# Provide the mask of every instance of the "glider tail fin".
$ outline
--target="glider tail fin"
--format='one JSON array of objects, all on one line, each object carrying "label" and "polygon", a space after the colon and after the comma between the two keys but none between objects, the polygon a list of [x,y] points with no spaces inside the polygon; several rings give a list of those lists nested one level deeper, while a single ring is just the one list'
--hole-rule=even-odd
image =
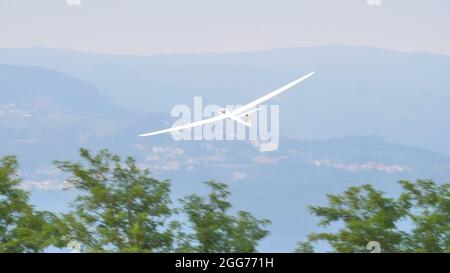
[{"label": "glider tail fin", "polygon": [[247,127],[251,127],[251,118],[250,114],[258,111],[262,109],[260,108],[256,108],[254,109],[237,115],[238,118],[244,117],[244,119],[243,121]]},{"label": "glider tail fin", "polygon": [[247,122],[239,117],[230,113],[227,113],[227,117],[241,124],[242,124],[247,127],[251,127],[251,124],[248,122]]}]

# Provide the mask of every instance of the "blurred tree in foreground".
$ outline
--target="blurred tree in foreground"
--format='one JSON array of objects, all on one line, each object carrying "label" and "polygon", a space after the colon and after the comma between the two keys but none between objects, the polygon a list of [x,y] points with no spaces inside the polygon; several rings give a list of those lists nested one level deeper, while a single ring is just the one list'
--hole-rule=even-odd
[{"label": "blurred tree in foreground", "polygon": [[255,252],[258,242],[267,236],[270,233],[264,227],[271,222],[265,219],[257,219],[248,212],[244,211],[238,211],[236,216],[228,214],[232,206],[227,199],[231,195],[226,184],[210,181],[205,183],[211,190],[207,198],[199,196],[195,194],[186,197],[181,200],[182,207],[181,211],[187,216],[191,233],[182,233],[177,251],[184,252],[218,253],[231,252]]},{"label": "blurred tree in foreground", "polygon": [[433,182],[429,180],[418,180],[415,184],[408,181],[400,181],[404,191],[400,198],[401,202],[403,203],[404,207],[408,209],[408,216],[414,224],[414,228],[408,238],[408,250],[412,250],[418,252],[450,252],[450,184],[437,185]]},{"label": "blurred tree in foreground", "polygon": [[[117,156],[104,149],[94,156],[87,149],[80,149],[82,162],[61,161],[54,164],[68,175],[68,183],[79,193],[73,202],[68,213],[60,215],[45,211],[39,211],[29,204],[29,193],[20,187],[21,180],[17,176],[18,163],[15,157],[0,158],[0,252],[43,252],[48,246],[65,247],[71,240],[79,243],[89,252],[255,252],[259,242],[269,234],[266,228],[270,221],[257,218],[245,211],[234,211],[229,201],[230,193],[227,185],[211,181],[204,183],[211,189],[207,196],[192,194],[180,200],[180,209],[172,208],[170,200],[170,185],[168,181],[160,181],[151,177],[149,171],[138,166],[134,159],[130,157],[123,161]],[[429,180],[417,180],[416,182],[400,181],[402,192],[397,198],[387,196],[370,185],[351,187],[339,195],[327,195],[329,205],[310,207],[311,213],[319,217],[321,226],[326,227],[337,223],[339,228],[336,232],[313,233],[308,236],[308,241],[299,243],[295,251],[303,253],[314,252],[313,244],[320,240],[327,241],[335,252],[369,252],[366,248],[369,241],[379,241],[384,252],[450,252],[450,184],[437,184]],[[185,222],[172,221],[176,211],[178,218]]]},{"label": "blurred tree in foreground", "polygon": [[247,212],[239,211],[235,217],[226,213],[232,206],[227,200],[230,194],[226,185],[211,181],[206,183],[212,190],[207,199],[194,194],[180,200],[182,216],[187,216],[188,226],[192,228],[192,233],[188,233],[186,227],[175,221],[168,223],[173,211],[170,207],[170,184],[166,181],[159,181],[152,178],[147,170],[140,170],[133,159],[129,158],[123,163],[118,156],[104,150],[93,157],[86,149],[81,149],[80,156],[87,164],[68,162],[56,162],[57,167],[70,174],[68,181],[73,187],[81,192],[73,204],[74,211],[64,215],[60,226],[66,235],[66,242],[74,240],[83,244],[87,251],[138,252],[164,252],[175,251],[212,252],[254,252],[258,242],[269,233],[263,228],[270,221],[257,219]]},{"label": "blurred tree in foreground", "polygon": [[48,246],[52,244],[56,244],[53,239],[56,232],[53,224],[56,220],[56,216],[49,212],[36,211],[28,202],[29,196],[28,192],[20,188],[21,180],[16,176],[18,164],[15,157],[8,156],[0,160],[0,252],[41,252]]},{"label": "blurred tree in foreground", "polygon": [[297,246],[294,251],[296,253],[314,253],[314,249],[311,243],[309,242],[298,242]]},{"label": "blurred tree in foreground", "polygon": [[81,193],[76,198],[72,205],[73,210],[69,213],[64,215],[60,227],[64,230],[66,242],[73,240],[79,242],[85,247],[86,251],[97,252],[109,251],[114,252],[160,252],[169,251],[172,244],[172,233],[166,222],[171,213],[169,196],[170,186],[169,181],[159,181],[151,177],[148,170],[139,168],[133,158],[129,157],[122,163],[120,157],[105,150],[100,151],[97,155],[92,155],[87,149],[80,149],[80,155],[85,164],[70,161],[56,162],[57,167],[70,175],[68,182]]},{"label": "blurred tree in foreground", "polygon": [[[366,248],[369,241],[376,241],[380,243],[383,252],[450,252],[450,195],[449,190],[450,184],[439,185],[429,180],[418,180],[414,183],[407,181],[400,181],[403,190],[399,198],[388,198],[381,192],[376,190],[370,185],[366,185],[350,188],[340,195],[327,195],[329,206],[310,206],[310,212],[321,218],[319,225],[325,228],[334,222],[343,226],[338,231],[325,233],[310,233],[308,242],[301,242],[295,252],[313,252],[311,243],[321,240],[327,241],[335,252],[369,252]],[[401,225],[409,227],[401,229]]]}]

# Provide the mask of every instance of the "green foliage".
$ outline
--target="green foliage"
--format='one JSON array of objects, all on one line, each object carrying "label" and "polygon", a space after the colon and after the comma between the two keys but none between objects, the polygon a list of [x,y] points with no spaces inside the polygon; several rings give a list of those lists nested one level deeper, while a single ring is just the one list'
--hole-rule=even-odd
[{"label": "green foliage", "polygon": [[[205,183],[210,190],[206,197],[193,194],[181,199],[179,209],[171,209],[170,194],[170,182],[153,179],[148,170],[139,168],[134,159],[130,157],[123,161],[117,156],[104,149],[94,156],[87,149],[80,149],[82,162],[61,161],[55,163],[58,168],[67,173],[70,186],[79,193],[71,205],[71,211],[59,216],[47,211],[39,211],[29,204],[29,193],[20,188],[21,180],[16,176],[18,165],[15,157],[0,158],[0,252],[42,252],[47,246],[65,247],[71,240],[83,244],[85,252],[209,252],[213,253],[232,252],[255,252],[259,242],[269,234],[266,227],[271,221],[257,218],[245,211],[234,211],[229,201],[230,193],[226,184],[210,181]],[[349,188],[341,195],[327,195],[328,206],[310,206],[310,212],[320,218],[319,226],[326,227],[336,223],[340,228],[335,232],[311,233],[306,242],[299,242],[295,252],[304,253],[314,252],[313,243],[319,240],[326,240],[336,252],[367,252],[367,244],[371,241],[379,241],[384,252],[450,252],[450,184],[437,184],[429,180],[417,180],[416,182],[400,181],[403,190],[398,198],[389,197],[369,185]],[[185,223],[170,221],[175,212],[179,213]],[[399,228],[399,223],[408,223],[409,229],[403,230]]]},{"label": "green foliage", "polygon": [[52,243],[55,243],[53,238],[56,231],[53,224],[56,220],[56,216],[49,212],[44,212],[36,211],[32,206],[28,204],[29,194],[24,190],[20,188],[21,180],[16,176],[18,164],[15,157],[8,156],[0,160],[0,252],[39,252],[43,250]]},{"label": "green foliage", "polygon": [[87,150],[81,149],[80,154],[85,164],[67,161],[63,162],[56,162],[57,167],[70,175],[68,182],[77,190],[82,193],[76,198],[72,205],[72,211],[64,215],[61,227],[66,235],[66,242],[74,240],[83,244],[87,251],[96,252],[154,252],[169,251],[172,244],[172,230],[164,224],[171,214],[169,193],[170,185],[168,181],[159,181],[151,177],[147,169],[143,170],[139,169],[134,159],[129,157],[123,163],[119,156],[111,154],[108,150],[101,150],[97,155],[93,155]]},{"label": "green foliage", "polygon": [[311,243],[312,242],[299,242],[298,241],[297,246],[294,251],[294,253],[314,253],[314,249]]},{"label": "green foliage", "polygon": [[181,233],[179,244],[177,251],[184,252],[218,253],[227,252],[255,252],[258,242],[262,239],[267,236],[269,232],[264,227],[271,222],[265,219],[259,220],[246,211],[238,211],[236,216],[230,215],[229,211],[232,207],[228,200],[230,193],[226,184],[210,181],[205,183],[211,190],[207,198],[194,194],[180,200],[182,205],[182,210],[186,215],[189,221],[191,233]]},{"label": "green foliage", "polygon": [[[366,246],[369,241],[378,241],[381,245],[383,252],[448,252],[450,248],[450,203],[449,184],[438,185],[429,180],[417,180],[417,182],[399,181],[403,188],[402,194],[397,198],[386,198],[382,192],[377,191],[370,185],[365,185],[358,187],[351,187],[341,195],[327,195],[329,206],[311,206],[309,211],[321,219],[318,225],[326,227],[333,223],[337,223],[343,226],[337,232],[319,233],[313,233],[309,235],[309,243],[321,240],[327,241],[336,252],[367,252]],[[407,232],[397,227],[401,220],[414,226],[411,232]],[[300,245],[304,250],[306,245]]]},{"label": "green foliage", "polygon": [[322,218],[320,222],[320,226],[328,226],[331,222],[342,221],[345,227],[334,233],[322,233],[309,235],[311,240],[327,240],[337,252],[367,252],[366,248],[367,242],[376,240],[382,245],[384,250],[388,252],[393,252],[401,249],[401,245],[405,238],[405,234],[396,228],[396,222],[406,215],[401,205],[393,199],[384,197],[382,193],[375,190],[369,185],[365,185],[361,187],[351,187],[342,195],[327,195],[329,202],[329,207],[309,207],[312,213]]},{"label": "green foliage", "polygon": [[151,177],[148,170],[139,168],[134,159],[130,157],[123,161],[117,156],[104,149],[94,156],[87,149],[80,149],[81,162],[61,161],[54,162],[56,166],[68,175],[69,188],[79,193],[71,205],[71,211],[58,216],[46,211],[37,211],[27,203],[29,193],[19,187],[21,181],[16,177],[17,163],[15,157],[6,157],[0,161],[0,252],[42,252],[47,246],[66,247],[70,241],[75,241],[83,246],[83,251],[90,252],[168,252],[172,251],[225,252],[255,252],[257,243],[269,233],[264,228],[270,221],[257,219],[248,212],[240,211],[234,216],[228,213],[232,206],[227,200],[230,194],[226,185],[211,181],[206,183],[212,191],[207,198],[196,195],[189,196],[181,200],[182,207],[179,211],[184,213],[192,230],[187,230],[178,222],[169,220],[176,210],[170,207],[170,183],[166,181],[159,181]]},{"label": "green foliage", "polygon": [[450,184],[437,185],[433,181],[427,180],[418,180],[415,184],[408,181],[399,181],[404,190],[399,199],[404,203],[404,207],[408,209],[408,216],[414,224],[414,228],[410,234],[409,243],[409,248],[417,252],[450,252]]}]

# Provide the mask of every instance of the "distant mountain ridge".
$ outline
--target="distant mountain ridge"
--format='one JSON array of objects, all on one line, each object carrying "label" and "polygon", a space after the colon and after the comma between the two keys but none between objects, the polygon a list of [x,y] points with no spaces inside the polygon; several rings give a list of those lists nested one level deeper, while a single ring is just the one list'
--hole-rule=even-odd
[{"label": "distant mountain ridge", "polygon": [[[50,162],[61,156],[76,155],[77,149],[90,143],[105,143],[105,139],[116,134],[126,127],[129,131],[123,133],[122,138],[136,138],[138,132],[142,132],[141,124],[145,124],[147,128],[162,126],[167,116],[156,114],[149,114],[141,115],[117,106],[107,97],[103,95],[92,85],[86,82],[56,71],[37,67],[22,66],[0,65],[0,157],[10,153],[23,157],[21,161],[25,166],[34,167],[43,162]],[[124,141],[112,138],[110,141],[117,144]]]},{"label": "distant mountain ridge", "polygon": [[3,65],[0,64],[0,104],[28,104],[39,103],[56,106],[63,108],[67,111],[72,111],[78,113],[91,113],[113,114],[115,110],[121,109],[114,106],[111,100],[104,96],[93,86],[86,82],[56,71],[39,67]]},{"label": "distant mountain ridge", "polygon": [[0,49],[0,63],[42,66],[60,71],[91,83],[103,93],[113,98],[119,105],[148,112],[170,113],[171,107],[177,104],[192,106],[194,96],[203,96],[205,104],[241,104],[254,99],[312,70],[318,71],[312,78],[270,102],[281,106],[281,127],[283,135],[298,139],[321,139],[352,134],[359,135],[379,135],[391,141],[422,147],[450,155],[450,127],[446,126],[450,121],[450,92],[450,79],[446,74],[450,69],[450,56],[418,53],[404,53],[372,48],[339,46],[281,49],[253,52],[213,54],[191,54],[144,56],[106,55],[40,48],[22,49]]},{"label": "distant mountain ridge", "polygon": [[[0,65],[0,157],[9,154],[18,154],[25,187],[33,191],[32,202],[41,208],[64,211],[72,193],[61,191],[65,177],[52,167],[52,160],[78,160],[77,149],[83,146],[97,152],[100,148],[108,148],[122,156],[131,155],[136,157],[141,167],[149,168],[156,178],[172,180],[173,195],[175,199],[190,193],[205,193],[201,182],[212,179],[230,184],[234,208],[248,210],[258,216],[270,219],[273,223],[270,227],[271,234],[260,246],[260,251],[291,251],[295,246],[296,241],[304,239],[309,232],[317,231],[316,220],[306,210],[307,205],[323,204],[326,193],[338,193],[350,186],[371,183],[377,188],[392,194],[400,190],[394,181],[401,179],[427,178],[442,182],[447,181],[450,170],[450,157],[440,153],[404,144],[408,139],[399,143],[392,142],[375,135],[349,134],[340,138],[339,133],[332,138],[299,141],[291,138],[282,137],[279,150],[269,153],[261,153],[253,143],[245,141],[174,141],[168,134],[150,138],[138,138],[138,134],[144,131],[169,127],[173,121],[167,114],[145,113],[127,110],[115,105],[88,82],[54,71],[37,67]],[[299,128],[305,117],[294,115],[291,109],[292,124],[282,124],[280,131]],[[330,124],[318,118],[314,128],[326,130]],[[423,120],[431,128],[441,128],[425,115]],[[282,115],[289,107],[289,102],[280,99]],[[363,120],[370,126],[379,126],[375,118]],[[166,100],[182,100],[177,96],[167,92]],[[142,101],[156,106],[160,97]],[[302,87],[296,95],[303,96],[312,83],[308,86]],[[420,131],[422,125],[414,131],[420,138],[428,135]],[[438,133],[446,136],[445,128]],[[439,135],[431,130],[429,136]],[[326,114],[329,109],[322,109],[322,114]],[[380,116],[385,108],[380,106]],[[336,128],[346,123],[336,123]],[[417,124],[417,116],[411,119]],[[339,102],[329,100],[330,104]],[[445,103],[445,94],[441,98]],[[401,126],[399,130],[407,130]]]}]

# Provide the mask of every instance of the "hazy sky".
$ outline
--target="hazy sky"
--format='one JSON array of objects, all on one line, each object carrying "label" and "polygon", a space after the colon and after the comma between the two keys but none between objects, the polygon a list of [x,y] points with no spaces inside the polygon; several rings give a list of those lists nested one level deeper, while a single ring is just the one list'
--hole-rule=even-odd
[{"label": "hazy sky", "polygon": [[362,45],[406,51],[423,51],[450,54],[450,0],[381,0],[381,6],[369,6],[366,0],[176,0],[82,0],[81,6],[69,6],[65,0],[0,0],[0,47],[23,47],[38,46],[107,53],[153,54],[162,53],[249,51],[274,48],[334,44]]}]

